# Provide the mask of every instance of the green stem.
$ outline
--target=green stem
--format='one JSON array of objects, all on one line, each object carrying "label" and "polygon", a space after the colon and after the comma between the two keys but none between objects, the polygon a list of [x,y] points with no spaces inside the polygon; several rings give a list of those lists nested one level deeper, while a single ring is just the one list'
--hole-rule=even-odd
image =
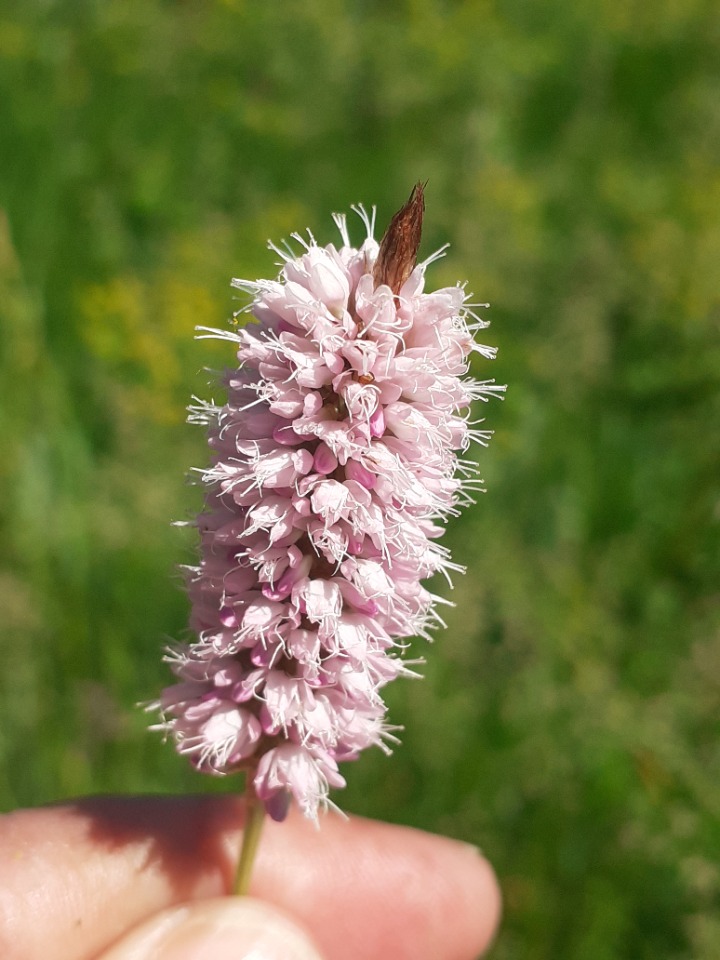
[{"label": "green stem", "polygon": [[265,811],[263,803],[257,798],[250,787],[246,793],[247,801],[247,810],[242,842],[233,891],[236,895],[245,895],[249,892],[250,880],[261,834]]}]

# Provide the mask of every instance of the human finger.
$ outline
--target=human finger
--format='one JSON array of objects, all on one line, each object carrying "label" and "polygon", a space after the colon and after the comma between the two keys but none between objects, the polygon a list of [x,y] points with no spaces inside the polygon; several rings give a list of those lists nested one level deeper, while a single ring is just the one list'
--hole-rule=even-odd
[{"label": "human finger", "polygon": [[225,897],[196,901],[166,909],[142,923],[96,960],[208,960],[285,960],[323,960],[305,932],[274,907],[252,897]]},{"label": "human finger", "polygon": [[[180,797],[92,798],[63,806],[16,812],[0,819],[0,862],[5,864],[0,896],[0,955],[15,960],[46,960],[48,944],[53,943],[52,960],[90,960],[133,926],[169,906],[229,892],[241,834],[242,804],[233,797]],[[300,816],[266,825],[250,892],[282,909],[303,924],[329,960],[367,960],[388,957],[400,960],[470,960],[487,945],[497,922],[500,896],[488,864],[468,846],[408,828],[328,814],[317,828]]]}]

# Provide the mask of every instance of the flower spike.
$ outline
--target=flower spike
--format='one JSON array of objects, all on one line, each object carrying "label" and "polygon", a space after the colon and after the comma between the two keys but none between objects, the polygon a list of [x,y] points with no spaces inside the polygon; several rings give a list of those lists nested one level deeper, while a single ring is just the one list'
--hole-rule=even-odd
[{"label": "flower spike", "polygon": [[[438,599],[421,584],[425,578],[461,570],[437,542],[445,521],[467,503],[478,488],[477,467],[459,456],[474,441],[485,444],[490,434],[470,418],[471,401],[500,395],[504,387],[468,378],[468,359],[473,351],[490,360],[495,349],[474,343],[473,332],[486,326],[472,310],[477,308],[461,285],[424,293],[425,272],[434,257],[417,264],[424,207],[423,185],[418,183],[378,244],[373,237],[375,216],[356,206],[368,235],[358,249],[351,246],[345,216],[334,215],[343,245],[319,247],[312,234],[293,234],[300,251],[271,246],[281,259],[278,279],[232,282],[249,296],[253,323],[212,334],[236,344],[238,365],[224,375],[228,401],[222,406],[195,400],[189,419],[206,424],[213,460],[201,474],[206,487],[205,506],[196,523],[200,538],[200,562],[186,571],[194,642],[177,646],[167,657],[177,681],[163,691],[155,706],[177,747],[199,770],[217,775],[245,771],[254,845],[261,810],[280,821],[293,802],[312,820],[330,803],[329,791],[345,785],[338,765],[374,745],[385,749],[396,740],[386,718],[382,687],[420,662],[403,657],[409,637],[426,636],[442,624]],[[246,850],[240,872],[244,888],[251,858]]]}]

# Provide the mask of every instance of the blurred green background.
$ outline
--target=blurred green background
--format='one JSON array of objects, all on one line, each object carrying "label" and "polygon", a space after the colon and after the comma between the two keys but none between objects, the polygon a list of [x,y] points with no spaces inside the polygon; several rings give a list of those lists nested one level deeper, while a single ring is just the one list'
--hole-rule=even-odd
[{"label": "blurred green background", "polygon": [[507,909],[494,959],[707,960],[720,956],[720,550],[720,11],[705,0],[550,0],[346,0],[10,0],[0,15],[0,612],[0,805],[37,804],[90,791],[180,791],[235,788],[197,776],[151,733],[135,702],[153,698],[168,678],[160,648],[184,629],[188,609],[173,566],[193,557],[193,537],[169,525],[198,509],[199,492],[183,482],[186,470],[206,460],[202,432],[182,422],[190,394],[214,395],[204,368],[230,362],[227,346],[192,340],[195,324],[222,326],[233,308],[228,278],[274,275],[274,257],[264,242],[310,226],[321,243],[335,238],[330,212],[376,202],[383,227],[418,179],[429,179],[423,256],[450,239],[450,256],[430,269],[431,286],[468,278],[477,300],[491,300],[489,341],[501,347],[498,361],[475,372],[510,384],[506,402],[484,408],[496,439],[480,456],[489,493],[447,533],[456,557],[470,572],[456,583],[448,629],[427,652],[426,679],[388,690],[392,720],[405,724],[404,744],[389,761],[378,752],[345,769],[350,788],[336,799],[347,809],[449,833],[480,845],[497,865]]}]

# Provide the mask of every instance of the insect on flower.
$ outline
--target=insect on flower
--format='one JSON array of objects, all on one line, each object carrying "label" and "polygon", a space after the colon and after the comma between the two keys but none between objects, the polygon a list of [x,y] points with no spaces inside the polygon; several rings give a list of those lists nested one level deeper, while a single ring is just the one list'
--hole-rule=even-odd
[{"label": "insect on flower", "polygon": [[423,186],[417,184],[378,245],[373,236],[375,212],[355,207],[367,234],[358,249],[351,244],[345,215],[334,215],[342,244],[319,246],[312,235],[292,235],[300,250],[271,245],[282,261],[277,280],[232,281],[248,298],[252,322],[234,331],[200,331],[235,343],[238,364],[225,374],[226,403],[193,406],[190,419],[206,424],[213,462],[201,473],[206,487],[205,506],[196,523],[200,537],[200,561],[187,571],[193,642],[176,647],[167,657],[178,682],[164,690],[157,704],[164,728],[197,769],[216,774],[245,771],[250,792],[274,819],[282,819],[292,801],[311,819],[329,802],[329,790],[345,785],[338,766],[374,744],[388,751],[396,729],[388,724],[381,690],[395,677],[414,674],[404,655],[409,637],[427,637],[441,624],[436,597],[421,584],[425,578],[460,570],[439,542],[444,522],[471,501],[479,483],[475,463],[462,457],[473,440],[486,444],[490,433],[471,425],[471,402],[499,395],[505,387],[468,377],[470,354],[492,360],[496,349],[476,343],[472,335],[485,327],[461,284],[425,293],[425,270],[446,248],[417,264],[424,208]]}]

